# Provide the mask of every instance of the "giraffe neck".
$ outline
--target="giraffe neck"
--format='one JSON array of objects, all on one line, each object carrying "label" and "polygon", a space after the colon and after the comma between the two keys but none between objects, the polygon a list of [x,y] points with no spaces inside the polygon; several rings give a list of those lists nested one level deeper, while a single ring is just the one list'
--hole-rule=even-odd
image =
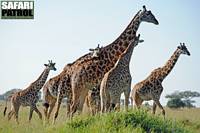
[{"label": "giraffe neck", "polygon": [[[127,27],[121,35],[112,43],[108,45],[102,49],[101,55],[103,55],[103,56],[99,58],[101,58],[110,62],[111,65],[109,66],[114,66],[114,65],[117,61],[120,55],[125,51],[129,44],[129,41],[134,40],[136,35],[136,33],[139,27],[140,23],[141,23],[140,18],[141,11],[139,11],[134,17],[131,21]],[[77,66],[79,65],[84,63],[82,62],[86,62],[91,59],[91,57],[90,53],[87,54],[79,58],[70,65],[72,66],[71,68],[72,72],[71,70],[72,74],[73,72],[76,67],[73,66]]]},{"label": "giraffe neck", "polygon": [[166,63],[161,69],[161,73],[160,78],[163,80],[171,71],[174,67],[176,63],[177,62],[179,57],[180,57],[180,53],[181,54],[179,50],[177,49]]},{"label": "giraffe neck", "polygon": [[31,84],[34,86],[34,89],[37,89],[39,92],[41,88],[42,88],[46,81],[49,74],[49,71],[51,71],[47,68],[45,68],[45,69],[36,81]]},{"label": "giraffe neck", "polygon": [[135,46],[134,42],[132,43],[130,43],[128,47],[121,56],[118,61],[117,64],[122,64],[126,66],[129,66],[132,54]]},{"label": "giraffe neck", "polygon": [[140,11],[139,11],[132,20],[127,27],[115,41],[109,45],[103,48],[104,53],[103,54],[108,56],[109,60],[112,62],[110,62],[113,66],[116,63],[120,55],[126,50],[130,43],[131,41],[132,43],[136,36],[136,33],[139,27],[141,22],[140,17]]}]

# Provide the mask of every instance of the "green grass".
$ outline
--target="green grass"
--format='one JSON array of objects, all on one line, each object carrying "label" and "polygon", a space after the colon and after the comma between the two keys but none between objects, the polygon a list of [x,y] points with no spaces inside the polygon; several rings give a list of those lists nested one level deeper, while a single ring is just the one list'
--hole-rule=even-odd
[{"label": "green grass", "polygon": [[[66,109],[62,107],[59,115],[55,125],[51,125],[52,118],[48,124],[40,120],[39,119],[36,113],[33,114],[33,118],[30,124],[28,122],[29,108],[20,108],[19,119],[20,124],[18,126],[13,118],[11,121],[7,121],[7,117],[3,117],[3,109],[4,107],[0,101],[0,108],[1,112],[0,117],[0,133],[22,133],[26,132],[31,133],[52,133],[56,132],[61,133],[63,132],[68,133],[123,133],[131,133],[156,132],[169,133],[167,132],[182,133],[193,132],[200,133],[200,109],[186,109],[176,110],[166,109],[166,113],[167,115],[165,120],[159,115],[154,116],[147,112],[143,110],[139,111],[131,110],[128,112],[120,111],[122,112],[114,112],[106,114],[94,116],[82,115],[76,116],[73,120],[69,120],[66,118],[65,111]],[[39,106],[39,109],[42,113],[42,106]]]},{"label": "green grass", "polygon": [[70,131],[71,132],[79,132],[83,133],[90,132],[100,132],[105,133],[103,132],[112,133],[114,132],[119,133],[123,133],[131,132],[135,130],[138,132],[162,132],[167,133],[171,132],[180,133],[185,133],[189,132],[189,130],[185,128],[184,128],[182,124],[178,122],[174,122],[169,120],[165,120],[161,117],[149,115],[146,111],[130,111],[128,112],[115,112],[102,115],[100,115],[92,117],[83,117],[79,116],[77,117],[72,121],[66,123],[64,132]]}]

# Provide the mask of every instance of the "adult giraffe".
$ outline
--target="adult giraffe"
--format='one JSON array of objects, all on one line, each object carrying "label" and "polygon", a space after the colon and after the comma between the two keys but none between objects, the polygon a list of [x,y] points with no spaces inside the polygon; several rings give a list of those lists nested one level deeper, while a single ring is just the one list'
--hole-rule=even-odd
[{"label": "adult giraffe", "polygon": [[[64,81],[64,78],[66,78],[66,75],[69,74],[70,69],[72,64],[67,64],[64,68],[62,72],[56,76],[50,79],[49,80],[44,86],[43,89],[43,100],[44,112],[45,118],[47,121],[50,117],[51,113],[52,112],[56,102],[58,93],[58,89],[60,82]],[[67,114],[68,116],[70,110],[71,97],[72,93],[70,87],[68,90],[67,88],[63,94],[62,92],[62,97],[67,98]],[[90,48],[89,51],[92,51],[89,53],[90,57],[88,59],[88,57],[83,60],[83,61],[87,60],[91,58],[97,58],[99,55],[100,48],[98,43],[98,46],[94,49]],[[82,60],[81,58],[77,60],[78,63],[80,59]],[[66,81],[65,83],[67,83]]]},{"label": "adult giraffe", "polygon": [[144,101],[154,100],[153,101],[153,105],[152,112],[154,115],[157,107],[158,106],[162,111],[162,113],[165,118],[165,111],[163,107],[160,102],[160,98],[163,90],[164,89],[162,85],[163,80],[165,79],[172,70],[176,64],[181,54],[184,54],[190,56],[190,53],[186,47],[184,43],[180,43],[180,44],[170,58],[163,67],[160,67],[152,71],[150,75],[144,80],[136,84],[133,88],[131,95],[131,99],[135,101],[135,105],[139,108],[143,102]]},{"label": "adult giraffe", "polygon": [[135,39],[137,31],[141,22],[146,22],[153,23],[157,25],[158,25],[158,21],[157,20],[151,12],[146,10],[145,6],[143,6],[143,11],[141,10],[137,13],[130,23],[121,35],[112,43],[107,46],[102,48],[100,52],[100,56],[95,60],[90,60],[86,61],[81,64],[78,64],[75,70],[71,76],[71,83],[73,98],[72,96],[71,116],[75,113],[77,109],[82,110],[83,104],[85,100],[85,98],[89,90],[98,85],[99,85],[105,73],[109,71],[115,64],[117,61],[119,57],[127,48],[131,42]]},{"label": "adult giraffe", "polygon": [[122,93],[124,93],[125,99],[125,108],[126,112],[128,109],[128,105],[129,97],[131,89],[131,84],[132,78],[130,72],[130,68],[129,64],[130,64],[131,57],[133,53],[134,48],[139,44],[137,43],[141,43],[145,40],[140,40],[140,34],[139,34],[134,41],[129,46],[125,51],[120,57],[114,67],[107,72],[104,76],[101,82],[100,90],[101,102],[101,110],[102,114],[104,112],[110,111],[114,109],[119,111],[120,109],[120,98]]}]

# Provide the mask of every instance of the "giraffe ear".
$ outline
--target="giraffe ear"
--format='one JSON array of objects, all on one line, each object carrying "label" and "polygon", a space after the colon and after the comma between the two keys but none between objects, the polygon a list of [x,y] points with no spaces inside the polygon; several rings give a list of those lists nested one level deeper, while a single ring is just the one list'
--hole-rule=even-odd
[{"label": "giraffe ear", "polygon": [[139,40],[139,43],[143,43],[144,42],[143,38],[142,40]]},{"label": "giraffe ear", "polygon": [[90,48],[89,51],[93,51],[95,50]]},{"label": "giraffe ear", "polygon": [[49,65],[45,64],[43,65],[47,67]]}]

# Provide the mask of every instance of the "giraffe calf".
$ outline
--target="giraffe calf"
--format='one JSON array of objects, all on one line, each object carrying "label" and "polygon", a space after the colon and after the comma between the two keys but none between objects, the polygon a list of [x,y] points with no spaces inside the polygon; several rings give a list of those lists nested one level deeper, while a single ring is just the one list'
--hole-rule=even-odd
[{"label": "giraffe calf", "polygon": [[[23,90],[19,91],[15,93],[11,96],[11,110],[8,114],[8,119],[9,121],[14,114],[17,123],[19,123],[18,120],[18,114],[20,106],[30,106],[29,122],[31,121],[33,112],[34,111],[38,114],[40,119],[42,119],[42,115],[38,109],[36,105],[39,99],[39,95],[38,95],[40,90],[43,86],[48,76],[50,70],[56,70],[55,65],[56,64],[51,62],[53,61],[49,61],[49,64],[45,64],[45,68],[41,75],[39,77],[36,81],[30,84],[30,86]],[[6,112],[7,111],[3,112],[6,113]]]},{"label": "giraffe calf", "polygon": [[95,86],[91,91],[90,89],[86,98],[86,101],[85,101],[90,110],[91,114],[93,115],[97,114],[100,110],[100,88],[98,87],[96,88]]}]

